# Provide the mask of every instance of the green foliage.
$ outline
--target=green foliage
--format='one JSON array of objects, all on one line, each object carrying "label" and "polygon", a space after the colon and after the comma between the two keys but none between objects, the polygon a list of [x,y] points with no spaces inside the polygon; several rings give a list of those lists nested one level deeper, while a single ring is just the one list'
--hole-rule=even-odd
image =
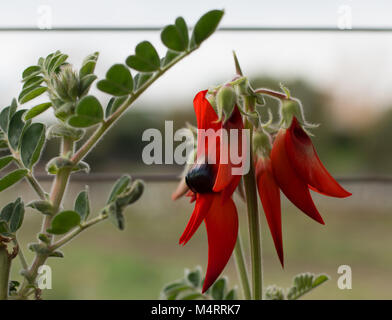
[{"label": "green foliage", "polygon": [[128,68],[122,64],[115,64],[110,68],[106,74],[106,79],[100,80],[97,84],[97,88],[102,91],[110,94],[116,96],[123,96],[132,93],[133,89],[133,79],[131,74]]},{"label": "green foliage", "polygon": [[191,41],[191,48],[196,47],[200,45],[204,41],[215,31],[219,24],[223,16],[224,12],[223,10],[212,10],[203,15],[198,21],[195,26],[193,30]]},{"label": "green foliage", "polygon": [[13,171],[0,179],[0,192],[10,187],[22,179],[27,175],[28,171],[29,170],[23,169],[18,169],[14,171]]},{"label": "green foliage", "polygon": [[122,209],[118,206],[116,202],[113,202],[108,205],[103,209],[102,214],[103,214],[108,216],[110,221],[120,230],[124,230],[125,228],[125,217],[124,217]]},{"label": "green foliage", "polygon": [[28,203],[26,206],[34,209],[45,215],[54,215],[55,213],[53,206],[50,201],[44,200],[35,200],[33,201]]},{"label": "green foliage", "polygon": [[81,219],[80,215],[76,212],[71,210],[65,210],[67,211],[63,211],[58,214],[53,218],[51,226],[47,231],[49,233],[58,235],[63,234],[71,230],[80,224],[81,220]]},{"label": "green foliage", "polygon": [[78,195],[75,201],[74,207],[74,211],[78,213],[80,215],[81,221],[85,221],[89,215],[90,213],[90,205],[88,193],[88,188],[86,185],[86,190],[81,191]]},{"label": "green foliage", "polygon": [[102,214],[108,215],[110,220],[114,223],[115,226],[122,230],[125,228],[125,220],[123,214],[124,209],[128,206],[137,201],[141,196],[144,190],[144,184],[141,180],[137,180],[133,181],[131,177],[127,175],[124,175],[116,181],[109,196],[106,207],[102,210]]},{"label": "green foliage", "polygon": [[277,285],[271,285],[273,286],[268,286],[266,290],[265,297],[266,300],[285,300],[285,296],[284,291],[282,288],[275,286]]},{"label": "green foliage", "polygon": [[41,86],[38,85],[38,86],[33,85],[23,89],[18,98],[19,103],[22,104],[23,104],[39,96],[44,93],[47,89],[47,87]]},{"label": "green foliage", "polygon": [[125,102],[128,97],[129,96],[123,96],[119,97],[113,97],[110,99],[105,111],[105,117],[107,118],[111,115]]},{"label": "green foliage", "polygon": [[66,157],[60,156],[61,157],[56,157],[52,159],[48,162],[46,166],[46,170],[49,174],[53,174],[53,175],[57,174],[60,170],[67,168],[71,168],[73,172],[82,171],[86,172],[87,174],[90,170],[90,168],[87,163],[82,161],[75,165],[70,159]]},{"label": "green foliage", "polygon": [[143,41],[136,46],[135,51],[135,55],[131,55],[126,59],[126,63],[129,67],[141,72],[152,72],[157,71],[160,67],[160,59],[158,53],[154,47],[151,43],[147,41]]},{"label": "green foliage", "polygon": [[21,158],[23,163],[25,167],[31,169],[38,160],[41,154],[45,140],[45,125],[40,123],[33,123],[25,130],[22,138],[21,145]]},{"label": "green foliage", "polygon": [[[40,199],[29,202],[27,206],[44,215],[51,216],[51,225],[45,230],[37,235],[40,243],[31,243],[28,248],[37,254],[47,257],[64,257],[60,251],[54,251],[85,228],[109,217],[120,230],[125,227],[124,209],[139,199],[144,191],[144,183],[140,180],[133,180],[128,176],[124,176],[114,185],[107,203],[100,216],[85,223],[91,211],[87,187],[76,196],[73,210],[63,210],[61,206],[64,188],[66,187],[70,173],[83,170],[89,172],[89,165],[81,160],[95,144],[84,143],[74,154],[74,145],[69,140],[73,142],[80,140],[88,130],[83,129],[99,124],[103,124],[90,141],[98,141],[110,126],[111,122],[105,122],[103,108],[97,98],[87,94],[97,77],[94,73],[98,57],[97,51],[85,58],[79,70],[74,69],[67,61],[68,55],[58,51],[38,59],[37,64],[27,67],[22,74],[23,87],[17,99],[21,105],[45,94],[49,100],[35,105],[29,110],[17,110],[17,100],[13,99],[12,103],[0,111],[0,149],[7,149],[8,154],[0,159],[0,171],[13,161],[18,168],[8,173],[0,179],[0,192],[26,177]],[[188,28],[183,18],[177,18],[174,24],[165,28],[162,32],[162,41],[169,49],[162,60],[153,45],[145,40],[136,46],[134,55],[127,57],[126,64],[115,64],[108,71],[105,78],[97,83],[98,89],[114,96],[110,101],[105,112],[105,117],[118,116],[122,113],[116,112],[122,105],[121,112],[130,104],[150,85],[173,65],[194,50],[189,48]],[[54,181],[50,198],[34,176],[34,166],[40,158],[46,139],[63,138],[62,154],[50,160],[46,165],[47,173],[58,175]],[[19,198],[8,205],[0,212],[0,234],[12,237],[22,224],[25,210],[23,201]],[[33,286],[28,284],[34,282],[39,265],[33,263],[30,270],[21,274],[27,278],[17,293],[20,297],[25,298],[32,293]],[[58,121],[47,130],[44,124],[38,122],[32,123],[32,119],[52,108]],[[217,282],[213,295],[235,298],[234,291],[226,292],[226,281],[222,280]],[[194,287],[200,286],[200,274],[189,274],[189,283],[193,282]],[[195,299],[203,295],[197,292],[190,292],[182,299]],[[200,42],[207,39],[205,21],[201,30]],[[69,233],[53,244],[51,234],[59,235]],[[133,79],[129,66],[139,72]],[[17,283],[10,289],[10,293],[15,294]],[[76,233],[70,231],[80,226]]]},{"label": "green foliage", "polygon": [[9,118],[10,118],[9,116],[10,106],[3,108],[0,114],[0,126],[2,130],[6,133],[8,132]]},{"label": "green foliage", "polygon": [[181,52],[187,50],[189,43],[188,28],[185,21],[182,17],[176,18],[175,25],[169,25],[164,28],[161,33],[161,39],[165,46],[172,50]]},{"label": "green foliage", "polygon": [[108,204],[116,200],[117,196],[123,192],[128,186],[131,181],[131,177],[128,175],[124,175],[118,179],[114,185],[111,192],[108,200],[107,203]]},{"label": "green foliage", "polygon": [[82,137],[84,133],[84,129],[76,128],[71,127],[63,123],[59,123],[51,125],[47,131],[47,139],[49,140],[55,138],[61,138],[63,137],[68,138],[74,141],[77,141],[82,138]]},{"label": "green foliage", "polygon": [[15,200],[15,201],[8,204],[3,208],[0,214],[0,219],[1,223],[0,230],[0,234],[7,236],[10,234],[14,234],[21,226],[24,218],[24,204],[20,197]]},{"label": "green foliage", "polygon": [[80,79],[82,79],[86,76],[90,75],[94,73],[95,68],[99,54],[100,53],[96,52],[94,53],[89,55],[85,58],[79,71],[79,75]]},{"label": "green foliage", "polygon": [[282,288],[275,286],[275,285],[267,287],[265,298],[268,300],[296,300],[328,280],[330,279],[327,275],[323,274],[316,276],[311,273],[303,273],[295,276],[293,280],[293,286],[285,290]]},{"label": "green foliage", "polygon": [[316,277],[314,274],[308,273],[304,273],[298,275],[294,278],[293,285],[288,291],[287,295],[287,299],[291,300],[295,300],[317,287],[328,280],[330,280],[328,276],[323,274]]},{"label": "green foliage", "polygon": [[81,99],[78,104],[76,108],[76,114],[69,119],[68,122],[71,126],[79,128],[83,128],[98,124],[98,123],[102,122],[103,118],[103,109],[99,101],[93,96],[86,96]]},{"label": "green foliage", "polygon": [[27,110],[18,110],[10,119],[8,130],[8,140],[10,145],[14,150],[18,149],[22,134],[26,124],[30,124],[27,122],[23,121],[23,116],[26,111]]},{"label": "green foliage", "polygon": [[93,53],[85,58],[79,71],[74,71],[67,61],[68,55],[64,54],[59,51],[50,54],[45,58],[40,58],[37,65],[26,68],[22,75],[24,85],[19,97],[19,102],[23,104],[41,95],[45,92],[48,92],[50,102],[44,102],[32,108],[25,116],[25,120],[31,119],[42,113],[52,107],[54,108],[55,114],[60,120],[65,121],[74,114],[78,100],[87,95],[93,82],[98,78],[93,74],[98,57],[98,53]]},{"label": "green foliage", "polygon": [[31,119],[39,115],[44,112],[53,105],[52,104],[51,102],[45,102],[47,103],[42,103],[33,107],[25,114],[24,119],[26,121]]},{"label": "green foliage", "polygon": [[237,288],[234,288],[228,291],[228,280],[224,277],[218,279],[209,290],[203,294],[201,292],[203,283],[202,276],[202,272],[200,266],[191,271],[186,268],[183,278],[167,285],[162,289],[160,297],[161,299],[170,300],[237,300]]},{"label": "green foliage", "polygon": [[15,159],[11,156],[5,156],[0,158],[0,170],[4,169],[9,164],[10,164],[11,161]]}]

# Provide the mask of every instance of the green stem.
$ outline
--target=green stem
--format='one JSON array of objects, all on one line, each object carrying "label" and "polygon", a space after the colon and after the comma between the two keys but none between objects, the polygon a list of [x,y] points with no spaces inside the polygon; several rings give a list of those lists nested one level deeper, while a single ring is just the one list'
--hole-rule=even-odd
[{"label": "green stem", "polygon": [[[244,183],[248,215],[248,219],[250,239],[251,256],[252,266],[252,281],[253,299],[258,300],[262,300],[262,268],[261,245],[261,237],[259,216],[258,211],[257,194],[253,159],[251,159],[249,172],[244,177]],[[250,130],[250,143],[249,147],[251,151],[252,149],[253,125],[246,117],[245,124],[245,128]],[[245,99],[245,107],[248,111],[252,108],[250,98]]]},{"label": "green stem", "polygon": [[[252,282],[253,300],[262,300],[262,266],[261,243],[261,232],[258,211],[257,193],[253,158],[251,155],[249,172],[243,177],[246,198],[248,217],[248,223],[250,239],[251,258],[252,270]],[[249,147],[250,153],[252,156],[253,144],[253,125],[246,116],[245,118],[245,129],[248,129],[250,134]],[[247,96],[244,100],[245,111],[249,113],[254,110],[254,97]],[[243,74],[237,57],[234,51],[233,52],[234,62],[237,75],[243,76]]]},{"label": "green stem", "polygon": [[29,172],[26,177],[28,181],[37,194],[40,198],[42,200],[46,200],[46,194],[44,190],[39,183],[35,178],[32,173],[33,172]]},{"label": "green stem", "polygon": [[15,161],[20,168],[28,169],[29,170],[27,176],[26,174],[26,178],[29,183],[34,190],[40,198],[42,200],[46,200],[46,193],[45,191],[40,184],[35,178],[32,171],[25,167],[22,161],[21,161],[19,152],[16,152],[10,148],[11,152],[13,157],[14,157]]},{"label": "green stem", "polygon": [[246,300],[250,300],[251,298],[251,292],[247,273],[248,274],[243,254],[240,235],[238,235],[237,241],[234,250],[234,254],[237,270],[240,280],[243,291],[244,299]]}]

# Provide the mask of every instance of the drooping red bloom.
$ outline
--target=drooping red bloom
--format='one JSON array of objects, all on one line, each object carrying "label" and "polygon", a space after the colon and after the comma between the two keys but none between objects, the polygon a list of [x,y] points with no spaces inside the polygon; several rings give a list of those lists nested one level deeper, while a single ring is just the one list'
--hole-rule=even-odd
[{"label": "drooping red bloom", "polygon": [[309,189],[328,196],[343,198],[352,195],[341,187],[337,181],[331,176],[321,162],[317,154],[310,138],[300,125],[297,119],[293,117],[291,125],[288,129],[280,129],[275,140],[271,151],[270,158],[259,158],[256,167],[256,175],[259,194],[279,258],[283,267],[283,253],[281,223],[281,215],[279,187],[291,202],[307,215],[318,222],[324,225],[324,222],[313,201],[310,194]]},{"label": "drooping red bloom", "polygon": [[[215,133],[220,129],[238,129],[240,132],[243,128],[242,116],[236,107],[230,118],[225,121],[218,121],[218,116],[206,97],[207,90],[196,94],[194,101],[194,107],[197,119],[198,133],[197,156],[196,164],[189,171],[186,178],[187,184],[192,191],[195,199],[195,207],[191,217],[178,243],[185,245],[191,238],[204,220],[206,226],[208,239],[208,263],[206,275],[202,291],[205,292],[214,282],[223,270],[231,255],[237,239],[238,229],[238,219],[236,207],[231,197],[239,183],[241,176],[232,174],[232,169],[235,165],[230,160],[224,164],[221,160],[221,150],[227,152],[230,147],[230,141],[223,142],[220,135],[209,141],[199,129],[212,129]],[[212,145],[207,145],[211,141]]]}]

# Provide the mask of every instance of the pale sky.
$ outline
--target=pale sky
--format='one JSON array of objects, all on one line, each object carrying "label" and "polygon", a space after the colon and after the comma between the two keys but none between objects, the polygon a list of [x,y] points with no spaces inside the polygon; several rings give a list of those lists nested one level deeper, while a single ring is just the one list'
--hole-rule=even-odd
[{"label": "pale sky", "polygon": [[[146,104],[160,108],[169,108],[185,101],[191,102],[195,93],[217,81],[224,81],[231,78],[233,73],[231,50],[236,50],[244,70],[249,76],[264,75],[285,78],[303,77],[318,86],[336,92],[337,109],[342,108],[349,96],[351,108],[379,110],[386,107],[392,99],[392,33],[349,33],[343,31],[335,33],[273,32],[216,32],[198,51],[178,65],[154,85],[138,104]],[[14,0],[0,3],[0,28],[11,27],[36,27],[42,6],[50,6],[53,27],[104,26],[162,26],[171,22],[180,14],[192,25],[201,14],[212,8],[224,8],[226,13],[221,26],[308,26],[337,27],[342,8],[350,7],[352,18],[352,27],[392,27],[391,15],[392,1],[340,0],[318,1],[311,0],[281,1],[216,1],[210,0],[186,1],[182,0],[162,1],[129,1],[124,0],[98,1],[83,0],[51,1]],[[151,41],[163,56],[165,49],[160,42],[158,32],[28,32],[0,32],[1,49],[0,56],[0,104],[5,105],[20,92],[21,73],[25,67],[35,63],[38,58],[58,49],[70,55],[70,61],[78,65],[87,54],[96,51],[101,52],[96,74],[101,78],[112,64],[125,61],[126,57],[132,53],[136,44],[145,39]],[[108,96],[100,95],[104,100]]]}]

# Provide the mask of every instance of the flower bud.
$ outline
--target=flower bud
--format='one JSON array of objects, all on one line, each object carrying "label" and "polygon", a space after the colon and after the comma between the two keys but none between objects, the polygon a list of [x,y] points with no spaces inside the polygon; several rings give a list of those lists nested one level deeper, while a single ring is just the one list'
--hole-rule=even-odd
[{"label": "flower bud", "polygon": [[249,91],[250,87],[248,79],[246,77],[242,77],[235,81],[234,87],[238,95],[249,95]]},{"label": "flower bud", "polygon": [[127,188],[124,192],[117,197],[116,204],[120,207],[122,208],[135,202],[140,198],[144,190],[144,185],[143,181],[139,180],[135,180],[132,184],[131,187]]},{"label": "flower bud", "polygon": [[253,133],[253,150],[255,154],[260,154],[264,156],[269,156],[272,146],[272,140],[270,135],[264,130],[260,130]]},{"label": "flower bud", "polygon": [[227,121],[230,117],[234,109],[236,102],[236,97],[237,97],[234,89],[230,86],[224,86],[219,89],[219,90],[217,94],[216,99],[219,120],[222,120],[222,114],[224,114],[225,118],[224,120]]},{"label": "flower bud", "polygon": [[57,95],[63,102],[76,101],[78,96],[79,88],[79,79],[77,74],[70,65],[66,65],[61,68],[58,74],[53,77],[52,83],[53,89]]},{"label": "flower bud", "polygon": [[292,98],[288,99],[285,99],[281,101],[281,112],[283,124],[284,128],[288,128],[291,124],[293,117],[296,117],[301,124],[305,123],[304,122],[304,119],[302,107],[301,102],[297,99]]}]

